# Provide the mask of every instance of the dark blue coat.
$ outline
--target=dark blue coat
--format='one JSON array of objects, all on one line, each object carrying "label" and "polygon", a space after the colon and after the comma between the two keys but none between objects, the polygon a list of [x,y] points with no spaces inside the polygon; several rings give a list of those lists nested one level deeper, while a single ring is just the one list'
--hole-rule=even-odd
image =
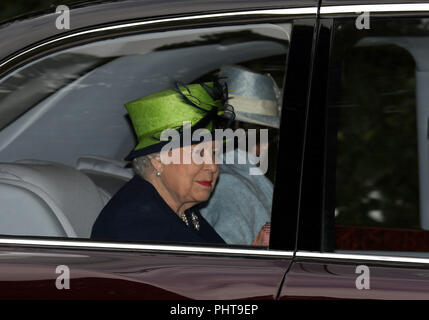
[{"label": "dark blue coat", "polygon": [[[103,209],[97,218],[92,229],[91,239],[130,241],[146,241],[180,243],[225,243],[223,240],[201,215],[196,207],[191,208],[185,211],[188,217],[189,227],[182,220],[167,204],[161,197],[152,184],[136,175],[117,192]],[[193,211],[198,216],[200,224],[200,228],[198,232],[192,225],[190,212]]]}]

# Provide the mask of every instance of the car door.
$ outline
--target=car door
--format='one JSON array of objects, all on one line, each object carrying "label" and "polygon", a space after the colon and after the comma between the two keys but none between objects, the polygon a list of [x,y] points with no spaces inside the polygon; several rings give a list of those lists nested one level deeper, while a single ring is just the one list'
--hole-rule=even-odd
[{"label": "car door", "polygon": [[[55,14],[49,14],[0,28],[1,39],[6,39],[0,62],[1,107],[4,111],[1,122],[0,181],[2,232],[0,243],[0,296],[4,299],[29,298],[134,299],[275,299],[294,254],[300,178],[306,111],[317,1],[267,3],[265,7],[256,1],[220,9],[215,2],[201,2],[182,11],[166,11],[166,4],[130,3],[126,1],[71,9],[71,30],[55,30]],[[231,243],[225,246],[101,241],[93,241],[86,236],[90,226],[84,224],[93,207],[97,207],[94,198],[106,203],[127,175],[119,160],[134,144],[121,105],[129,98],[136,98],[146,90],[161,90],[174,74],[185,82],[203,78],[224,64],[238,64],[264,71],[268,70],[281,85],[284,103],[281,113],[281,128],[277,132],[278,138],[277,166],[273,168],[274,186],[271,215],[272,230],[269,248]],[[39,166],[45,166],[44,174],[27,174]],[[120,179],[112,179],[113,171],[121,172]],[[8,36],[30,30],[14,39]],[[81,164],[92,160],[90,170]],[[117,159],[109,162],[100,156]],[[105,168],[115,168],[105,175]],[[98,156],[84,158],[87,153]]]},{"label": "car door", "polygon": [[399,2],[362,4],[356,1],[323,1],[318,29],[318,41],[313,77],[305,156],[297,252],[293,265],[287,274],[281,295],[282,299],[294,298],[429,299],[428,231],[427,218],[428,171],[427,52],[427,21],[429,6],[428,2],[410,4]]}]

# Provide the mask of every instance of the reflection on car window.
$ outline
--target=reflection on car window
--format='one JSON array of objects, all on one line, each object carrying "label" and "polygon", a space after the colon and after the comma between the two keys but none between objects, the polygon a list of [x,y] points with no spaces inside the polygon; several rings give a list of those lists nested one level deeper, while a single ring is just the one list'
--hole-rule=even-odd
[{"label": "reflection on car window", "polygon": [[60,55],[35,63],[14,73],[10,76],[0,82],[0,103],[1,107],[0,130],[25,112],[47,97],[91,70],[110,60],[109,59],[83,54],[64,53]]},{"label": "reflection on car window", "polygon": [[[96,42],[53,54],[20,69],[0,81],[0,172],[0,197],[5,209],[0,215],[0,234],[31,236],[65,237],[104,240],[181,243],[219,243],[268,246],[273,188],[276,164],[283,82],[291,25],[260,24],[166,32],[125,37]],[[137,156],[124,160],[130,151],[152,146],[139,135],[141,127],[135,124],[140,115],[124,108],[127,103],[183,86],[197,85],[197,94],[205,94],[198,83],[210,83],[218,78],[229,90],[233,118],[221,117],[211,129],[224,127],[228,122],[233,130],[243,130],[246,142],[256,132],[256,141],[249,146],[234,145],[231,155],[246,158],[246,163],[220,163],[219,168],[193,173],[202,187],[188,192],[199,210],[175,210],[171,196],[167,197],[137,169],[144,161],[154,163],[154,158],[144,159],[138,164],[132,162]],[[146,233],[138,227],[142,215],[128,219],[110,220],[110,224],[121,229],[120,236],[103,225],[103,232],[93,231],[103,212],[121,195],[121,190],[134,181],[137,185],[125,194],[130,195],[135,189],[153,192],[151,199],[160,197],[157,205],[165,205],[177,216],[167,228],[154,223]],[[213,181],[217,169],[217,186],[203,197],[204,183]],[[128,200],[124,215],[138,212],[137,205]],[[184,180],[173,189],[175,196],[186,193]],[[175,169],[167,186],[171,187],[180,168]],[[199,230],[210,230],[205,237],[198,238]],[[176,232],[183,233],[183,238],[170,237]],[[145,127],[150,117],[147,116],[142,119]],[[163,180],[168,175],[166,171],[160,174]],[[158,219],[162,215],[154,215],[148,219]],[[261,132],[267,132],[267,139],[262,138]],[[180,228],[173,232],[173,223]],[[202,111],[195,109],[197,118]],[[155,115],[161,119],[166,113]],[[150,138],[156,137],[156,133],[151,132]],[[248,174],[257,169],[259,174]],[[164,240],[157,236],[165,234]]]},{"label": "reflection on car window", "polygon": [[380,20],[371,20],[371,28],[367,30],[357,30],[353,21],[338,21],[335,27],[334,49],[330,67],[330,79],[328,107],[328,167],[336,185],[329,185],[327,199],[328,209],[335,220],[336,248],[342,250],[361,250],[422,252],[428,251],[429,209],[426,193],[429,189],[427,174],[429,167],[427,148],[428,113],[426,106],[428,98],[424,89],[428,80],[426,66],[428,47],[425,40],[429,32],[425,19],[398,19],[394,21]]}]

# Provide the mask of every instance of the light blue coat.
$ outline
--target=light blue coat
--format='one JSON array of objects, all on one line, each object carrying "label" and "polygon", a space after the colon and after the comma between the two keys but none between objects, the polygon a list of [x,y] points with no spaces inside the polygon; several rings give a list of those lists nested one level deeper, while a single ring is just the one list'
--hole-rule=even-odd
[{"label": "light blue coat", "polygon": [[273,186],[269,179],[262,175],[249,175],[249,168],[255,166],[247,162],[247,164],[220,164],[220,172],[217,184],[210,199],[200,210],[205,219],[210,223],[221,237],[229,244],[239,244],[250,245],[255,238],[264,224],[270,221],[271,213],[273,190]]}]

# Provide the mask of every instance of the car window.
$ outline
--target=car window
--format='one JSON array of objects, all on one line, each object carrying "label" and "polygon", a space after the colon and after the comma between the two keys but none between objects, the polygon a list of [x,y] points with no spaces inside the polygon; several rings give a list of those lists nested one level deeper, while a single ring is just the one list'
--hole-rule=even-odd
[{"label": "car window", "polygon": [[[101,211],[124,186],[136,176],[136,167],[123,159],[140,142],[124,104],[150,94],[194,83],[209,81],[214,78],[238,80],[235,84],[228,83],[235,113],[231,129],[243,131],[247,145],[233,147],[234,157],[247,156],[246,164],[222,163],[217,186],[210,199],[201,204],[201,215],[228,244],[251,245],[261,229],[271,219],[271,207],[276,166],[283,84],[292,23],[279,24],[252,24],[236,26],[177,30],[120,37],[86,44],[51,54],[22,67],[0,80],[0,195],[2,207],[0,214],[0,234],[7,235],[79,238],[89,239],[95,222]],[[254,92],[240,92],[240,80],[244,86],[256,88]],[[249,139],[253,131],[257,140],[252,144]],[[258,167],[259,173],[248,174]],[[257,89],[263,87],[265,91],[259,94]],[[122,240],[105,238],[101,240]],[[227,117],[221,121],[229,122]]]},{"label": "car window", "polygon": [[333,247],[338,251],[425,256],[429,249],[429,204],[427,195],[429,191],[428,125],[429,113],[427,106],[429,99],[426,88],[429,83],[427,38],[429,34],[429,26],[426,18],[399,18],[395,19],[371,18],[369,28],[357,28],[355,19],[338,19],[334,25],[333,46],[329,69],[327,135],[327,178],[326,209],[335,224]]}]

